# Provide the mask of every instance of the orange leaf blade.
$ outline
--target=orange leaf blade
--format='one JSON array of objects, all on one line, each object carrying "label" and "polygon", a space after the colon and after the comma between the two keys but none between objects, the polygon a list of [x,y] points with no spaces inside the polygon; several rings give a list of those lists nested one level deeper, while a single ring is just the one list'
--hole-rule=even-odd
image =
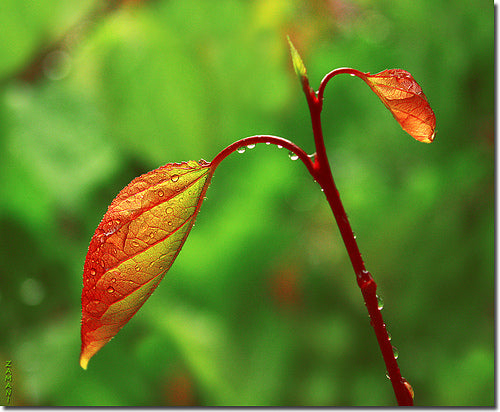
[{"label": "orange leaf blade", "polygon": [[193,225],[210,180],[210,164],[203,161],[197,162],[191,161],[178,164],[168,164],[135,179],[119,193],[110,205],[91,240],[84,267],[83,277],[81,338],[82,342],[80,361],[82,368],[86,369],[89,359],[109,341],[131,318],[139,309],[155,289],[173,263]]},{"label": "orange leaf blade", "polygon": [[421,88],[409,72],[399,69],[386,70],[374,75],[365,72],[362,78],[378,96],[404,130],[417,140],[426,143],[430,143],[434,140],[436,121],[434,113],[428,102],[426,97]]}]

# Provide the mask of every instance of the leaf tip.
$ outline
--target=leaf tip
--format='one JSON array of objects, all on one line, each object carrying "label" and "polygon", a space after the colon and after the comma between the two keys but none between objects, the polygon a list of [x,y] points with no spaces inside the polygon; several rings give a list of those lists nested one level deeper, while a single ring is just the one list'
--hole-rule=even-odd
[{"label": "leaf tip", "polygon": [[433,142],[435,137],[436,132],[434,130],[431,136],[425,136],[420,139],[416,139],[418,140],[424,143],[425,143],[429,144]]},{"label": "leaf tip", "polygon": [[85,370],[87,370],[88,362],[89,362],[89,358],[84,356],[83,357],[83,353],[80,358],[80,366]]}]

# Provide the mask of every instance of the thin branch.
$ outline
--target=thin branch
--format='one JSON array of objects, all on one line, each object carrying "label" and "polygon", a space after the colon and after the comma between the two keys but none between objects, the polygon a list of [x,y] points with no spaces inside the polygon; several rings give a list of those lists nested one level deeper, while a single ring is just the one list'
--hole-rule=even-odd
[{"label": "thin branch", "polygon": [[211,163],[211,173],[213,173],[223,159],[236,151],[240,148],[259,143],[268,143],[283,147],[296,155],[304,164],[313,177],[315,173],[314,169],[314,165],[309,155],[294,143],[286,139],[277,136],[267,135],[256,135],[241,139],[233,143],[218,153]]}]

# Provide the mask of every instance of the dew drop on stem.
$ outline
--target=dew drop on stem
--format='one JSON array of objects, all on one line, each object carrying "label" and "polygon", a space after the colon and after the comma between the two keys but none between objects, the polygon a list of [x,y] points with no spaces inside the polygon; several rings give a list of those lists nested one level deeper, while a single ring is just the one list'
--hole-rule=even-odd
[{"label": "dew drop on stem", "polygon": [[404,378],[402,378],[403,383],[408,391],[412,399],[414,399],[414,391],[412,387],[408,381]]},{"label": "dew drop on stem", "polygon": [[246,151],[246,147],[241,147],[237,149],[237,152],[241,154],[245,152]]},{"label": "dew drop on stem", "polygon": [[297,160],[299,157],[298,155],[293,152],[290,151],[288,154],[289,158],[293,161]]},{"label": "dew drop on stem", "polygon": [[251,144],[247,145],[248,150],[249,149],[251,149],[255,148],[256,144]]},{"label": "dew drop on stem", "polygon": [[398,349],[394,346],[392,346],[393,354],[395,359],[398,359],[399,355],[399,353]]},{"label": "dew drop on stem", "polygon": [[382,310],[384,306],[384,302],[382,298],[377,294],[376,296],[377,300],[378,308],[380,310]]}]

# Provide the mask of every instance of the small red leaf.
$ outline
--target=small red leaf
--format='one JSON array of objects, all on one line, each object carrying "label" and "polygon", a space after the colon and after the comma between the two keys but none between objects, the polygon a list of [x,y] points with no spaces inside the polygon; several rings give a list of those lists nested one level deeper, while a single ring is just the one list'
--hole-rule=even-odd
[{"label": "small red leaf", "polygon": [[367,73],[363,73],[361,77],[380,98],[384,104],[391,112],[403,129],[418,141],[429,143],[433,141],[435,134],[436,119],[433,111],[428,102],[426,97],[421,88],[409,72],[399,69],[386,70],[374,75]]},{"label": "small red leaf", "polygon": [[81,345],[80,365],[86,370],[89,359],[113,337],[130,319],[150,296],[173,263],[193,225],[210,180],[210,163],[189,161],[177,164],[168,164],[135,179],[119,193],[110,205],[91,240],[83,271]]}]

